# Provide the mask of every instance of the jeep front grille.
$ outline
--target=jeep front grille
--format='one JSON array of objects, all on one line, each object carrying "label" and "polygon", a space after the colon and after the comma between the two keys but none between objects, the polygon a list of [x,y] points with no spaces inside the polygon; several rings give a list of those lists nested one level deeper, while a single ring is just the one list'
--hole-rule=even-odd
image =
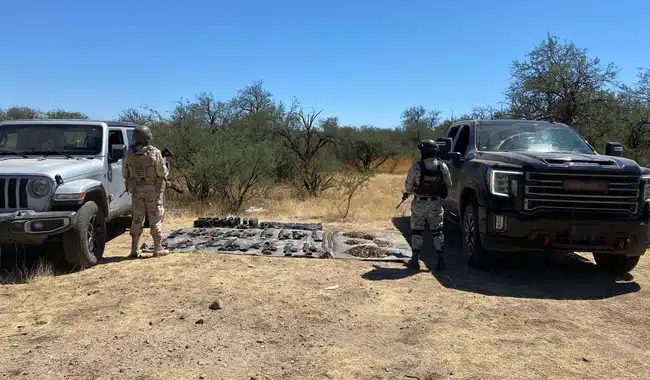
[{"label": "jeep front grille", "polygon": [[0,209],[23,209],[28,207],[28,198],[27,189],[28,179],[26,178],[0,177]]},{"label": "jeep front grille", "polygon": [[[640,186],[640,176],[634,175],[558,173],[544,172],[526,173],[525,179],[524,202],[524,210],[528,211],[549,210],[563,210],[570,211],[574,210],[587,211],[636,214],[639,206]],[[606,189],[599,190],[593,189],[589,190],[572,188],[567,190],[564,186],[564,180],[583,181],[601,181],[607,185]]]}]

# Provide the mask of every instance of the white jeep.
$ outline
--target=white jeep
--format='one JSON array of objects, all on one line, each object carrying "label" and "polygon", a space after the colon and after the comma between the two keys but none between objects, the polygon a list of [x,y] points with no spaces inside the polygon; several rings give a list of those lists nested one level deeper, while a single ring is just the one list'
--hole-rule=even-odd
[{"label": "white jeep", "polygon": [[104,253],[107,232],[106,223],[131,214],[131,194],[125,192],[125,182],[121,173],[122,159],[126,147],[130,144],[135,124],[126,122],[75,120],[16,120],[0,122],[0,245],[41,245],[46,242],[60,239],[66,261],[73,266],[83,268],[95,265]]}]

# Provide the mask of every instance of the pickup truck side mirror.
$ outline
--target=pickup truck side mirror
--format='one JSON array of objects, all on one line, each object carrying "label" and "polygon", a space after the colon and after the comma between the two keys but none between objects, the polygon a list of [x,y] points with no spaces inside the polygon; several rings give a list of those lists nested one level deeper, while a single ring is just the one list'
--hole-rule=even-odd
[{"label": "pickup truck side mirror", "polygon": [[455,163],[459,162],[461,158],[461,154],[458,152],[448,152],[447,155],[448,159]]},{"label": "pickup truck side mirror", "polygon": [[439,138],[435,140],[439,147],[439,157],[443,159],[447,159],[447,156],[451,147],[452,142],[452,138]]},{"label": "pickup truck side mirror", "polygon": [[621,157],[623,152],[623,148],[621,144],[617,142],[607,142],[606,145],[605,151],[605,155],[612,156],[616,156]]},{"label": "pickup truck side mirror", "polygon": [[113,144],[115,145],[111,145],[111,162],[116,162],[121,159],[123,158],[124,154],[126,148],[124,144]]}]

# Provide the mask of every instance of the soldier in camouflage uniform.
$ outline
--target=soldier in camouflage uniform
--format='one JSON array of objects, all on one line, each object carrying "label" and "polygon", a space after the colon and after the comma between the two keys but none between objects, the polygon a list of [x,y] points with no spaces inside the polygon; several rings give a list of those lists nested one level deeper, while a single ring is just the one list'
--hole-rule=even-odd
[{"label": "soldier in camouflage uniform", "polygon": [[410,268],[419,269],[419,256],[423,243],[422,234],[427,220],[434,238],[434,244],[437,254],[437,269],[442,269],[446,267],[443,255],[444,244],[443,225],[443,209],[440,200],[446,198],[448,190],[452,184],[449,168],[438,158],[439,148],[437,143],[432,140],[424,140],[419,145],[421,159],[410,168],[405,183],[405,190],[403,194],[403,200],[414,193],[414,198],[411,205],[411,219],[410,217],[412,235],[411,239],[412,257],[408,264]]},{"label": "soldier in camouflage uniform", "polygon": [[147,126],[137,126],[133,133],[133,144],[129,147],[123,160],[123,176],[126,181],[126,190],[132,194],[132,224],[130,232],[132,241],[130,257],[139,257],[138,246],[142,232],[144,220],[147,214],[150,224],[150,231],[154,245],[154,256],[163,256],[169,252],[162,247],[162,220],[164,213],[163,197],[169,172],[161,153],[159,149],[151,145],[152,134]]}]

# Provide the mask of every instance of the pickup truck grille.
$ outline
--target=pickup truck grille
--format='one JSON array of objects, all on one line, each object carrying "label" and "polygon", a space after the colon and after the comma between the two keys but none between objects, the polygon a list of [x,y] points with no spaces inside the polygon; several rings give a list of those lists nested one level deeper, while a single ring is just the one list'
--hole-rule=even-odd
[{"label": "pickup truck grille", "polygon": [[0,209],[19,209],[28,207],[28,197],[27,190],[28,178],[0,177]]},{"label": "pickup truck grille", "polygon": [[[579,210],[586,211],[636,214],[639,206],[640,186],[640,176],[631,175],[560,173],[531,172],[526,174],[525,178],[524,203],[524,210],[528,211],[549,210]],[[588,188],[581,183],[592,184]]]}]

